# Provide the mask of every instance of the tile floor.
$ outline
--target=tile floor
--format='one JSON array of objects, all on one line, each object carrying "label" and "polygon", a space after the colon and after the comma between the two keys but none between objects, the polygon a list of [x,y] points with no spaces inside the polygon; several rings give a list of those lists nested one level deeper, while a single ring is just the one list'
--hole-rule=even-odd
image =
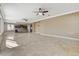
[{"label": "tile floor", "polygon": [[[54,37],[50,37],[42,36],[38,34],[32,33],[15,33],[14,36],[15,36],[15,40],[19,45],[20,46],[10,49],[11,48],[6,48],[0,51],[0,55],[3,56],[73,56],[71,55],[78,56],[79,54],[79,40],[71,40],[65,39]],[[12,35],[14,35],[10,33],[6,33],[5,36],[9,34]]]}]

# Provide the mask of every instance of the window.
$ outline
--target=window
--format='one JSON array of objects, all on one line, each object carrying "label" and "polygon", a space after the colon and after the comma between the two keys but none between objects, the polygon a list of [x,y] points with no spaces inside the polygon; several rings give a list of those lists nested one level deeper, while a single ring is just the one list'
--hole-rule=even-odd
[{"label": "window", "polygon": [[14,30],[14,25],[12,24],[7,24],[7,30]]}]

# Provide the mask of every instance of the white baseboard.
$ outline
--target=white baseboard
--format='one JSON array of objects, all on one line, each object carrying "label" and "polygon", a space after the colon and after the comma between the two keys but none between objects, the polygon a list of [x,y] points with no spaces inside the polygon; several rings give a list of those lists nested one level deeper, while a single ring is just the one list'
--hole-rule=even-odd
[{"label": "white baseboard", "polygon": [[44,36],[53,37],[55,37],[67,39],[74,40],[79,40],[79,39],[70,37],[58,35],[54,35],[48,34],[38,32],[34,32],[36,33]]}]

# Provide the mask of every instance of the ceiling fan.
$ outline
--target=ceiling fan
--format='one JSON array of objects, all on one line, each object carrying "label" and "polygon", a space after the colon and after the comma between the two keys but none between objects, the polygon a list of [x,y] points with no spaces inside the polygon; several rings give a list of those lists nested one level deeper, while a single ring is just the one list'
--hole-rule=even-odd
[{"label": "ceiling fan", "polygon": [[43,15],[44,17],[45,13],[49,12],[48,11],[42,8],[39,8],[38,11],[35,11],[33,12],[37,14],[35,15]]},{"label": "ceiling fan", "polygon": [[24,18],[21,20],[28,21],[28,19]]}]

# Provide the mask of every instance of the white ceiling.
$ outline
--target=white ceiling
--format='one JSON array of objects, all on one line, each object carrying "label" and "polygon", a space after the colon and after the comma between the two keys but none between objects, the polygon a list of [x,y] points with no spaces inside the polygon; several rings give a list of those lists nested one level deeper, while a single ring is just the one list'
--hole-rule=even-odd
[{"label": "white ceiling", "polygon": [[[19,22],[17,21],[22,22],[23,20],[21,19],[25,18],[29,20],[33,20],[31,21],[38,19],[36,20],[41,19],[46,17],[53,16],[54,15],[63,13],[75,10],[79,10],[79,4],[77,3],[73,4],[75,3],[69,3],[71,4],[65,3],[4,3],[3,5],[2,3],[4,14],[5,12],[5,17],[8,22]],[[49,11],[45,16],[35,16],[37,15],[32,12],[36,10],[39,8],[41,8],[39,7],[44,8]],[[48,15],[49,15],[50,16],[48,16]]]}]

